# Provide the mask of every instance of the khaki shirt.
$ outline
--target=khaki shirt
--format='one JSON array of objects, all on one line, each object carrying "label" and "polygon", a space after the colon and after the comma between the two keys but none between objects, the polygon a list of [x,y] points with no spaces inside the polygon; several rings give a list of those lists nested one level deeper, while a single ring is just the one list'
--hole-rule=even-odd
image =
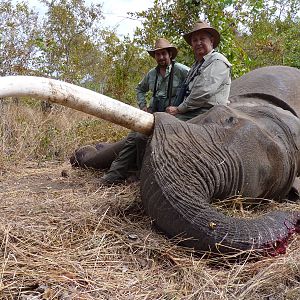
[{"label": "khaki shirt", "polygon": [[180,114],[193,110],[201,108],[210,108],[215,105],[220,104],[227,105],[230,90],[231,80],[231,65],[223,55],[213,50],[203,57],[203,61],[194,63],[188,75],[187,80],[188,86],[187,95],[182,103],[177,107]]},{"label": "khaki shirt", "polygon": [[[155,96],[161,98],[165,103],[165,107],[169,106],[169,99],[167,99],[167,94],[169,78],[172,66],[173,65],[169,65],[166,70],[165,77],[162,77],[159,71],[158,67],[151,69],[138,85],[136,88],[137,96],[137,100],[138,106],[142,109],[147,106],[146,97],[146,93],[149,91],[154,92],[155,81],[156,79],[156,74],[158,74],[157,81],[156,90],[156,94]],[[172,92],[172,101],[174,101],[176,94],[177,90],[185,80],[190,68],[182,64],[175,62],[174,67],[173,83]],[[152,108],[153,98],[152,96],[150,103],[150,107]]]}]

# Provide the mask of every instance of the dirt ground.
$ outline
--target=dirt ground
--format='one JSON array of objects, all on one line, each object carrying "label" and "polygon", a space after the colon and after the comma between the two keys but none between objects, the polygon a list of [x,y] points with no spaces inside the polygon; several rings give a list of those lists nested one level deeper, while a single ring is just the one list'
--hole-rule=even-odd
[{"label": "dirt ground", "polygon": [[[97,292],[77,292],[77,288],[86,290],[85,284],[92,285],[91,290],[96,289],[87,278],[90,268],[83,266],[91,264],[94,270],[99,261],[98,253],[102,247],[105,257],[110,247],[114,248],[114,243],[123,244],[117,251],[124,246],[123,237],[130,242],[134,242],[138,239],[131,222],[128,218],[149,220],[142,212],[138,200],[138,189],[136,184],[121,187],[105,188],[99,185],[98,179],[103,173],[84,170],[73,170],[67,162],[27,162],[26,164],[0,171],[0,235],[3,240],[0,248],[2,268],[0,275],[0,291],[5,299],[86,299],[101,298]],[[116,260],[102,258],[100,264],[104,263],[108,269],[114,267],[123,270],[122,259]],[[111,253],[112,257],[119,254]],[[111,294],[115,294],[113,287]],[[90,254],[86,253],[89,248]]]},{"label": "dirt ground", "polygon": [[174,240],[169,240],[154,228],[150,219],[144,212],[140,200],[138,183],[108,188],[99,185],[100,172],[72,169],[68,162],[33,162],[0,170],[0,299],[17,299],[28,300],[59,299],[63,300],[76,299],[160,299],[167,300],[174,299],[195,300],[204,299],[221,300],[238,299],[293,300],[300,299],[300,271],[299,236],[292,240],[285,256],[266,258],[256,262],[228,265],[213,265],[201,257],[194,255],[192,250],[179,247]]}]

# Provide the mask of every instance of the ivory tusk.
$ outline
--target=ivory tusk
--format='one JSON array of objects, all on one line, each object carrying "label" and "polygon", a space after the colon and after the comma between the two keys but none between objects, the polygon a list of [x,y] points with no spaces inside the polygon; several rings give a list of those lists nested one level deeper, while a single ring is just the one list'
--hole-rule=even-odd
[{"label": "ivory tusk", "polygon": [[35,98],[46,100],[95,116],[122,126],[135,131],[149,135],[151,134],[154,123],[154,118],[152,114],[146,112],[106,96],[78,86],[61,81],[42,77],[28,76],[8,76],[6,77],[0,77],[0,97],[23,96],[29,96]]}]

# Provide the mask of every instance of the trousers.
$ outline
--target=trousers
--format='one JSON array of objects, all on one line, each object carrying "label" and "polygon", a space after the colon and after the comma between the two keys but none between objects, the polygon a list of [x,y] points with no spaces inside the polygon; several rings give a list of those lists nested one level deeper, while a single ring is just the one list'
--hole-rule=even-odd
[{"label": "trousers", "polygon": [[[127,137],[126,141],[122,149],[119,153],[117,157],[112,163],[106,175],[107,176],[114,180],[117,179],[126,179],[131,171],[135,171],[138,175],[141,168],[147,143],[149,136],[136,132],[130,132]],[[177,114],[175,117],[182,121],[186,121],[209,110],[208,108],[201,108],[182,114]]]},{"label": "trousers", "polygon": [[117,157],[112,163],[108,172],[107,171],[107,175],[113,177],[111,178],[126,179],[131,170],[137,172],[141,169],[141,167],[147,143],[149,136],[136,132],[130,132],[127,137],[124,145],[122,149],[119,153]]}]

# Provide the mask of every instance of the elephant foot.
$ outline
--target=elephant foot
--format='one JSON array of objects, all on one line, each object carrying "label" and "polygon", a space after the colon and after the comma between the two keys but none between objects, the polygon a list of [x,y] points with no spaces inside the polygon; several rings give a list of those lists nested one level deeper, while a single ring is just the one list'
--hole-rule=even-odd
[{"label": "elephant foot", "polygon": [[78,167],[88,169],[90,168],[98,170],[104,170],[109,168],[111,164],[115,159],[125,144],[126,138],[124,138],[118,142],[110,143],[98,143],[95,145],[87,145],[79,148],[71,155],[70,160],[72,167]]},{"label": "elephant foot", "polygon": [[89,145],[85,146],[84,146],[76,150],[75,151],[70,157],[69,160],[72,167],[77,168],[87,168],[86,161],[92,156],[96,154],[98,150],[93,146]]}]

